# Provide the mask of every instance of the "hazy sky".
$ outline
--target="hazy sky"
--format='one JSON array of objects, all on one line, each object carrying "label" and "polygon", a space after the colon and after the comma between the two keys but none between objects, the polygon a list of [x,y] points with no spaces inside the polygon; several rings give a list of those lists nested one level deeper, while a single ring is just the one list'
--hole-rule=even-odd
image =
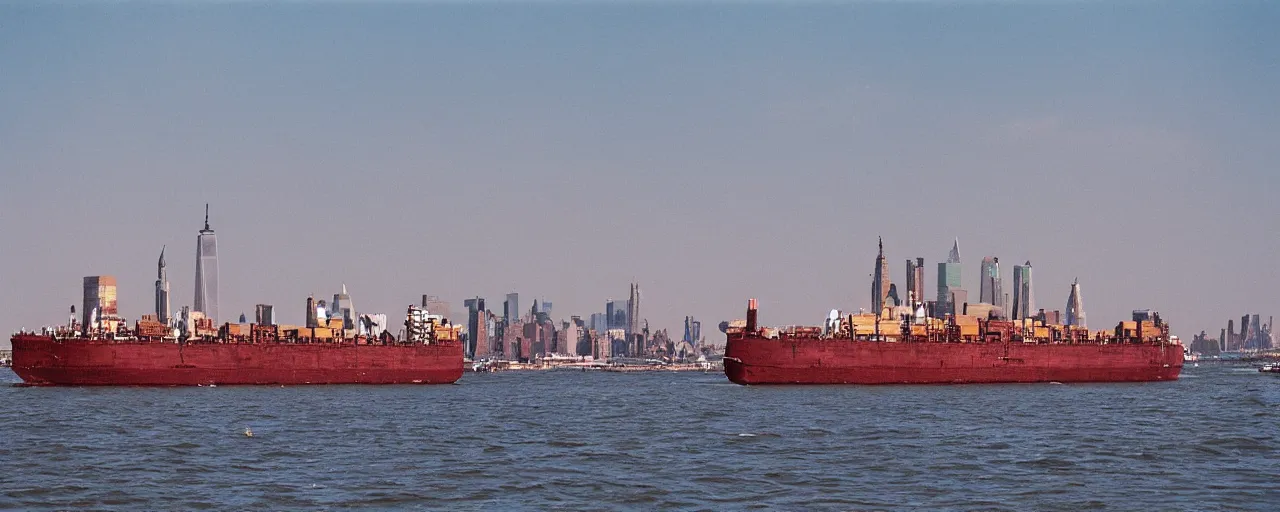
[{"label": "hazy sky", "polygon": [[174,308],[192,303],[195,239],[207,201],[219,239],[223,318],[231,320],[260,302],[275,303],[281,322],[301,322],[306,294],[328,298],[345,282],[358,309],[399,315],[423,293],[441,295],[460,312],[463,298],[480,294],[498,312],[506,292],[553,300],[556,316],[599,312],[635,279],[644,291],[643,316],[677,336],[685,314],[702,318],[710,333],[720,320],[742,317],[747,298],[759,297],[765,324],[819,323],[829,309],[868,307],[877,235],[883,235],[894,282],[904,281],[904,259],[924,256],[929,295],[935,291],[936,265],[959,237],[966,286],[976,298],[978,263],[985,254],[1001,257],[1010,293],[1013,263],[1033,261],[1037,307],[1063,309],[1072,277],[1079,277],[1091,327],[1104,329],[1137,308],[1157,308],[1185,338],[1245,313],[1280,314],[1280,5],[1274,2],[1131,3],[780,3],[724,2],[426,3],[0,3],[0,328],[10,331],[64,321],[86,275],[111,274],[119,278],[121,312],[131,319],[152,310],[155,257],[166,244]]}]

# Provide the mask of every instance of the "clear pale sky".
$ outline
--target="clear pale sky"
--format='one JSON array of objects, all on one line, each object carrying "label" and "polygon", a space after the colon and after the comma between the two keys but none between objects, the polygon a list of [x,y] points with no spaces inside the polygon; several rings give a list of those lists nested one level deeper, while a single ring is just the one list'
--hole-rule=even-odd
[{"label": "clear pale sky", "polygon": [[742,317],[747,298],[759,297],[765,324],[819,323],[829,309],[868,307],[877,236],[883,236],[894,282],[903,282],[905,258],[925,257],[928,294],[934,294],[937,264],[959,237],[966,286],[976,298],[978,263],[984,255],[1000,256],[1010,293],[1012,264],[1033,261],[1037,307],[1063,309],[1072,277],[1079,277],[1091,328],[1107,328],[1136,308],[1158,308],[1185,339],[1204,328],[1215,336],[1229,317],[1280,310],[1280,5],[1273,2],[1128,3],[1078,2],[741,3],[722,2],[285,3],[223,2],[0,3],[0,328],[10,331],[63,322],[85,275],[111,274],[119,278],[121,312],[131,319],[151,311],[156,257],[166,244],[174,308],[192,303],[195,239],[208,201],[219,240],[223,318],[231,321],[260,302],[275,303],[281,322],[301,322],[306,295],[329,298],[345,281],[359,310],[398,315],[423,293],[441,295],[460,312],[463,298],[480,294],[498,312],[506,292],[553,300],[556,316],[600,312],[608,299],[625,298],[631,279],[642,285],[644,317],[677,336],[685,314],[699,317],[710,334],[720,320]]}]

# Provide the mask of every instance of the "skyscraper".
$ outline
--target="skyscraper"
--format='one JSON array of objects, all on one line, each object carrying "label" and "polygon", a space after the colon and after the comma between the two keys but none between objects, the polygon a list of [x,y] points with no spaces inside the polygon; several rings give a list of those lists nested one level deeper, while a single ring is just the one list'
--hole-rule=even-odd
[{"label": "skyscraper", "polygon": [[501,340],[504,333],[500,319],[490,311],[486,309],[482,314],[484,319],[481,323],[484,327],[485,332],[483,337],[486,343],[484,352],[487,354],[502,354],[503,350]]},{"label": "skyscraper", "polygon": [[571,321],[569,322],[564,322],[562,329],[556,333],[558,343],[557,352],[570,356],[578,357],[578,345],[581,335],[581,328],[578,322]]},{"label": "skyscraper", "polygon": [[979,302],[999,306],[1003,304],[1003,298],[1002,281],[999,270],[998,258],[994,257],[987,257],[982,260],[980,272],[981,277]]},{"label": "skyscraper", "polygon": [[[872,306],[875,314],[879,315],[883,310],[890,296],[891,281],[886,259],[884,255],[882,238],[880,239],[878,255],[875,261],[875,271],[873,275],[872,292]],[[892,306],[897,305],[890,303],[888,305]]]},{"label": "skyscraper", "polygon": [[489,356],[489,346],[484,318],[486,310],[484,298],[477,297],[464,300],[464,305],[468,311],[468,322],[467,326],[469,335],[467,354],[474,358],[485,357]]},{"label": "skyscraper", "polygon": [[609,330],[609,320],[606,313],[592,313],[590,319],[589,328],[599,334],[604,335]]},{"label": "skyscraper", "polygon": [[905,260],[904,268],[905,272],[905,299],[909,304],[914,302],[915,300],[919,300],[919,296],[911,297],[914,293],[914,288],[916,284],[915,279],[916,260],[909,258]]},{"label": "skyscraper", "polygon": [[169,293],[170,289],[167,277],[166,265],[164,255],[164,246],[159,257],[158,266],[157,280],[155,284],[155,312],[158,321],[162,324],[168,325],[170,321],[171,310],[170,306]]},{"label": "skyscraper", "polygon": [[627,330],[630,324],[627,315],[629,308],[629,300],[612,300],[606,303],[605,313],[606,321],[606,330],[617,329]]},{"label": "skyscraper", "polygon": [[1082,302],[1082,298],[1079,285],[1077,279],[1073,281],[1065,312],[1065,325],[1087,328],[1086,317]]},{"label": "skyscraper", "polygon": [[598,360],[607,360],[613,357],[613,352],[612,347],[613,341],[607,331],[597,331],[592,339],[592,347],[593,357]]},{"label": "skyscraper", "polygon": [[1024,265],[1014,265],[1013,311],[1009,318],[1016,320],[1031,318],[1036,311],[1033,295],[1032,276],[1032,266],[1028,260]]},{"label": "skyscraper", "polygon": [[700,331],[702,323],[691,316],[686,316],[684,323],[684,334],[682,341],[686,342],[696,348],[699,344],[701,339],[701,335]]},{"label": "skyscraper", "polygon": [[255,308],[255,323],[262,325],[276,325],[273,305],[267,304],[258,304]]},{"label": "skyscraper", "polygon": [[950,290],[950,296],[948,303],[952,309],[950,312],[956,315],[962,315],[967,314],[966,306],[969,302],[967,292],[967,290],[960,288],[954,288]]},{"label": "skyscraper", "polygon": [[938,263],[937,294],[938,292],[936,313],[940,316],[947,314],[960,314],[953,303],[953,296],[955,291],[962,290],[961,271],[961,264],[957,238],[950,252],[947,261]]},{"label": "skyscraper", "polygon": [[629,297],[627,301],[627,322],[626,327],[628,335],[634,335],[640,333],[639,324],[640,296],[640,291],[637,284],[633,283],[630,286]]},{"label": "skyscraper", "polygon": [[306,310],[305,319],[306,327],[310,328],[314,328],[318,326],[317,306],[313,296],[308,296],[306,303]]},{"label": "skyscraper", "polygon": [[505,303],[504,304],[504,320],[507,325],[512,325],[520,320],[523,316],[519,307],[518,293],[513,292],[508,294],[507,294]]},{"label": "skyscraper", "polygon": [[1234,321],[1230,318],[1227,325],[1226,334],[1223,343],[1223,351],[1234,351],[1239,350],[1236,343],[1237,341],[1234,326]]},{"label": "skyscraper", "polygon": [[906,285],[908,297],[906,299],[911,307],[915,307],[916,303],[920,303],[925,301],[924,288],[924,273],[923,268],[924,262],[924,258],[917,258],[913,261],[912,259],[906,259]]},{"label": "skyscraper", "polygon": [[209,225],[208,212],[208,204],[206,204],[206,213],[204,227],[199,233],[197,243],[195,286],[195,294],[192,310],[204,313],[205,317],[213,321],[214,325],[218,325],[218,265],[216,235]]},{"label": "skyscraper", "polygon": [[356,321],[357,317],[350,295],[348,293],[344,282],[340,293],[334,295],[333,300],[330,306],[331,317],[343,319],[343,329],[357,329]]},{"label": "skyscraper", "polygon": [[83,278],[82,331],[87,332],[97,327],[100,320],[118,318],[116,279],[112,276],[89,276]]},{"label": "skyscraper", "polygon": [[486,358],[490,357],[492,349],[488,328],[488,323],[486,320],[487,312],[480,310],[475,330],[470,332],[471,339],[470,344],[471,355],[473,359]]},{"label": "skyscraper", "polygon": [[640,304],[641,298],[638,284],[631,283],[629,298],[627,302],[627,331],[629,346],[634,347],[633,357],[638,357],[644,354],[646,333],[641,332],[640,323]]}]

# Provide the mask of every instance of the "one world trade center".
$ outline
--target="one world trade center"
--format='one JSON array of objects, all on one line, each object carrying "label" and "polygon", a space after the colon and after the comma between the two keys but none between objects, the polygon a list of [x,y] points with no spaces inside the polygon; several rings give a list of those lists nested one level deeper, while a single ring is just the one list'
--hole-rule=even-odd
[{"label": "one world trade center", "polygon": [[192,310],[201,312],[217,326],[218,318],[218,265],[216,235],[210,227],[208,217],[208,204],[206,204],[206,212],[204,228],[199,231],[197,243],[195,286],[195,295]]}]

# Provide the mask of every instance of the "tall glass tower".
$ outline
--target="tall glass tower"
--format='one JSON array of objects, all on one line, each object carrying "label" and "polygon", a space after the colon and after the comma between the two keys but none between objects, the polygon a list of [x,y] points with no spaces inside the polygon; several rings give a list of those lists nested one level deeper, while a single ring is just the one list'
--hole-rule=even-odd
[{"label": "tall glass tower", "polygon": [[1078,279],[1072,282],[1069,298],[1067,302],[1065,315],[1066,315],[1064,324],[1067,325],[1087,328],[1086,317],[1083,306]]},{"label": "tall glass tower", "polygon": [[1014,287],[1013,310],[1011,317],[1015,320],[1031,318],[1037,314],[1033,296],[1032,275],[1032,267],[1029,260],[1023,265],[1014,265]]},{"label": "tall glass tower", "polygon": [[206,204],[206,212],[204,228],[199,231],[197,242],[195,288],[195,295],[192,310],[202,312],[217,325],[218,319],[218,265],[216,235],[209,225],[208,212],[208,204]]},{"label": "tall glass tower", "polygon": [[155,311],[158,321],[163,324],[169,325],[171,310],[169,296],[170,291],[167,276],[166,265],[164,255],[164,247],[162,247],[158,262],[158,267],[157,280],[155,284]]},{"label": "tall glass tower", "polygon": [[890,295],[891,281],[887,261],[884,255],[882,239],[880,239],[878,253],[875,263],[875,270],[873,275],[872,292],[872,307],[875,314],[879,316],[888,301]]},{"label": "tall glass tower", "polygon": [[981,263],[980,302],[999,306],[1003,304],[1003,299],[1002,280],[999,269],[998,258],[992,256],[984,258]]},{"label": "tall glass tower", "polygon": [[504,304],[504,316],[505,322],[508,326],[517,324],[523,317],[518,305],[519,301],[518,293],[514,292],[507,294],[505,303]]},{"label": "tall glass tower", "polygon": [[938,264],[937,290],[938,294],[937,301],[939,317],[946,313],[956,313],[952,304],[952,291],[962,290],[961,277],[961,264],[958,246],[958,239],[956,239],[946,261]]}]

